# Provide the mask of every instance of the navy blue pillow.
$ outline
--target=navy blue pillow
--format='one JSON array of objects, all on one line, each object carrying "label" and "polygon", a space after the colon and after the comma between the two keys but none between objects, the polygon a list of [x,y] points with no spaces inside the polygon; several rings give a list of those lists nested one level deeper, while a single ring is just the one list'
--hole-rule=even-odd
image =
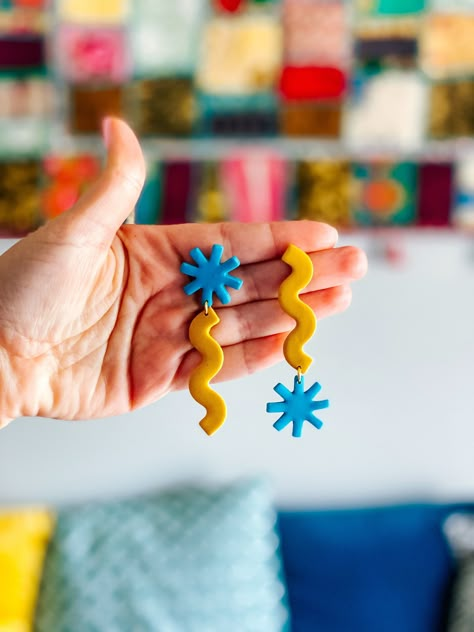
[{"label": "navy blue pillow", "polygon": [[293,632],[439,632],[444,626],[448,595],[454,569],[454,564],[442,531],[442,523],[454,507],[431,505],[409,505],[405,506],[343,511],[285,512],[280,514],[279,521],[281,544],[288,589]]}]

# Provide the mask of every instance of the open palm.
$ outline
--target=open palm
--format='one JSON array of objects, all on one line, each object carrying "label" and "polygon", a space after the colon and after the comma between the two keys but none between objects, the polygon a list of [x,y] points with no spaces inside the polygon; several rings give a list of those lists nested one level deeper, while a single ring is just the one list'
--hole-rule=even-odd
[{"label": "open palm", "polygon": [[200,308],[196,299],[185,296],[182,288],[186,281],[179,269],[183,260],[189,260],[189,250],[198,245],[207,255],[215,242],[223,245],[225,258],[237,255],[243,265],[235,273],[245,281],[241,291],[233,292],[230,306],[215,305],[222,322],[213,330],[216,338],[224,348],[225,362],[218,379],[228,379],[258,370],[281,359],[283,337],[294,324],[280,309],[277,299],[278,286],[290,270],[279,259],[289,243],[294,243],[311,254],[315,268],[314,280],[306,290],[305,300],[320,318],[341,311],[350,304],[350,282],[364,275],[366,267],[365,255],[355,247],[334,248],[338,233],[327,225],[311,222],[285,222],[270,224],[246,224],[230,223],[214,225],[150,226],[121,225],[136,204],[145,176],[144,160],[138,142],[129,128],[116,118],[106,120],[108,163],[100,179],[74,208],[22,240],[0,258],[0,369],[2,373],[0,425],[25,415],[73,419],[100,417],[122,413],[153,402],[172,390],[184,388],[199,358],[187,339],[188,324]]}]

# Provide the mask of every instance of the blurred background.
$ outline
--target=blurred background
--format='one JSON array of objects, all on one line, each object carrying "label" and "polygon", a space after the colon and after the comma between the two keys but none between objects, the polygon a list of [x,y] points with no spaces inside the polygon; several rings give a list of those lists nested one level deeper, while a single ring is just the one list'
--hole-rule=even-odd
[{"label": "blurred background", "polygon": [[229,478],[259,471],[269,474],[282,504],[355,503],[396,497],[474,497],[472,382],[474,378],[474,245],[470,230],[474,223],[474,5],[470,2],[366,0],[348,4],[337,0],[134,0],[62,0],[50,5],[38,0],[2,1],[0,9],[0,221],[5,249],[14,238],[70,207],[98,173],[104,156],[99,125],[105,113],[125,116],[139,135],[148,159],[148,180],[134,215],[137,223],[233,220],[248,221],[304,217],[331,222],[341,230],[341,244],[354,243],[366,249],[371,263],[368,278],[356,286],[352,310],[320,325],[311,349],[315,356],[314,372],[333,401],[322,433],[309,428],[302,442],[275,432],[264,408],[274,385],[288,372],[284,365],[220,388],[229,403],[229,421],[219,435],[208,441],[196,426],[201,410],[184,392],[126,417],[73,426],[40,420],[16,422],[2,434],[0,444],[0,501],[67,500],[135,491],[190,478]]},{"label": "blurred background", "polygon": [[[321,322],[308,350],[316,359],[310,371],[331,401],[321,432],[307,426],[300,441],[272,428],[275,418],[264,412],[276,382],[293,380],[292,370],[282,364],[256,375],[216,387],[228,403],[229,419],[211,440],[199,428],[201,409],[186,392],[173,394],[143,410],[112,419],[70,424],[51,420],[25,419],[14,422],[0,434],[0,506],[43,504],[54,506],[138,496],[194,482],[207,489],[261,474],[269,481],[279,520],[294,630],[333,632],[424,632],[444,629],[445,605],[452,590],[453,566],[441,533],[443,520],[456,504],[474,502],[474,0],[63,0],[0,0],[0,251],[7,249],[15,240],[71,207],[100,171],[104,156],[99,124],[107,113],[124,117],[138,134],[148,162],[148,179],[131,221],[141,224],[230,221],[258,221],[307,218],[329,222],[340,229],[340,243],[364,247],[370,260],[368,277],[354,287],[353,305],[347,313]],[[229,568],[248,578],[276,547],[268,500],[262,503],[262,492],[239,489],[228,498],[178,494],[166,520],[148,505],[60,516],[41,599],[40,632],[85,631],[79,624],[51,623],[66,576],[55,577],[55,565],[80,571],[86,542],[97,552],[114,532],[118,549],[126,551],[133,532],[137,548],[126,559],[135,594],[115,558],[96,558],[87,572],[102,579],[94,593],[105,595],[112,576],[121,578],[127,599],[105,601],[102,610],[88,611],[95,630],[131,630],[264,632],[282,629],[280,580],[259,575],[250,592],[259,602],[244,625],[242,605],[253,603],[245,583],[232,610],[208,628],[194,622],[203,621],[201,585],[189,608],[190,618],[178,624],[190,578],[202,575],[212,557],[219,587]],[[165,593],[179,595],[168,627],[138,619],[154,601],[140,601],[156,577],[129,565],[168,561]],[[418,503],[399,513],[318,514],[314,520],[292,510],[375,507],[422,502],[442,503],[428,513]],[[1,554],[12,557],[12,539],[3,539],[0,520],[0,622],[10,580],[2,585]],[[157,523],[170,535],[162,550],[149,548]],[[125,627],[112,627],[97,612],[118,612],[118,602],[131,610],[116,616]],[[248,530],[215,531],[234,513]],[[266,597],[254,588],[271,586],[273,595],[264,621],[261,607]],[[470,532],[469,559],[474,560],[474,526],[461,525],[462,533]],[[181,540],[190,524],[203,529],[188,542]],[[228,542],[238,542],[238,560],[228,561]],[[94,600],[77,590],[68,596],[80,594],[78,613]],[[39,539],[44,542],[51,530],[42,517]],[[210,545],[194,560],[198,542]],[[22,533],[38,533],[23,521]],[[238,565],[252,559],[252,572]],[[455,528],[453,551],[459,545]]]}]

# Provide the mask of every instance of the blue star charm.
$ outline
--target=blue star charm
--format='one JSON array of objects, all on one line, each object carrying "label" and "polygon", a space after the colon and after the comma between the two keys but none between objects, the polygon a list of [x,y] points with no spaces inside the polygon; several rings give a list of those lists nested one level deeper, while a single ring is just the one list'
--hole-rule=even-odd
[{"label": "blue star charm", "polygon": [[321,386],[318,382],[314,383],[305,393],[304,388],[304,376],[301,376],[299,382],[297,376],[294,377],[294,388],[293,392],[280,383],[274,387],[274,391],[282,397],[283,401],[268,403],[266,409],[268,413],[284,413],[275,423],[273,427],[280,431],[293,421],[293,437],[301,437],[304,422],[307,421],[318,429],[322,427],[323,423],[313,414],[313,411],[324,409],[329,407],[329,400],[322,400],[314,401],[314,397],[320,392]]},{"label": "blue star charm", "polygon": [[186,262],[182,263],[180,270],[183,274],[196,278],[184,287],[184,291],[188,296],[202,289],[202,304],[208,303],[209,308],[213,303],[214,292],[223,304],[228,304],[231,299],[230,295],[225,286],[227,286],[237,290],[241,288],[243,281],[236,277],[230,275],[229,273],[240,265],[238,258],[234,256],[221,264],[221,259],[223,252],[223,246],[219,245],[213,245],[209,261],[199,248],[195,248],[190,251],[190,255],[197,265],[193,265]]}]

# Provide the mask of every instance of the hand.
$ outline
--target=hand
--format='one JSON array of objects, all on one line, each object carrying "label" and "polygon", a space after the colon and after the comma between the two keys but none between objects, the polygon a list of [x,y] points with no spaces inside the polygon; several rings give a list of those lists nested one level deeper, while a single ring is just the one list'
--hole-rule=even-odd
[{"label": "hand", "polygon": [[230,379],[250,373],[281,360],[284,335],[295,323],[283,313],[276,298],[279,285],[290,269],[279,260],[290,241],[311,254],[316,273],[303,298],[321,318],[346,309],[351,300],[350,282],[365,275],[366,256],[354,247],[334,248],[338,233],[328,225],[312,222],[285,222],[270,224],[238,224],[162,226],[121,225],[136,203],[145,178],[145,164],[139,144],[129,127],[118,119],[106,119],[103,134],[108,148],[108,163],[100,179],[73,208],[25,238],[0,257],[0,367],[2,382],[0,401],[0,426],[20,416],[41,416],[68,419],[94,418],[123,413],[153,402],[173,390],[185,388],[191,371],[199,361],[199,355],[191,348],[187,335],[189,322],[200,309],[197,298],[185,296],[182,287],[190,280],[179,271],[182,260],[189,260],[189,251],[196,245],[208,254],[213,243],[224,244],[224,258],[237,255],[243,265],[234,273],[245,281],[241,290],[233,293],[230,306],[215,305],[222,322],[212,331],[224,349],[225,361],[219,379]]}]

